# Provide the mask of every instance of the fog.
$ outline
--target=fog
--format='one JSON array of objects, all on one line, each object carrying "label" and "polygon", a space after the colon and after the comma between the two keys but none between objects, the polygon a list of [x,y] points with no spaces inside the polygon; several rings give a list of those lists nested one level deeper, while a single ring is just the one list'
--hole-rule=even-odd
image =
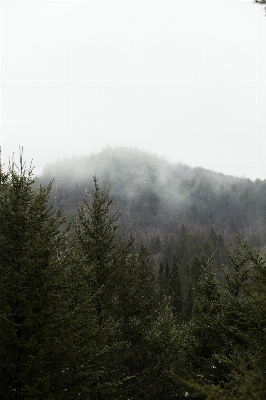
[{"label": "fog", "polygon": [[54,178],[53,188],[51,196],[53,203],[58,207],[73,215],[77,207],[82,205],[84,196],[90,203],[93,189],[93,175],[97,177],[100,188],[110,192],[110,197],[113,201],[112,211],[118,210],[121,214],[121,222],[130,232],[139,235],[138,230],[149,235],[175,231],[183,224],[189,227],[193,232],[209,230],[213,227],[219,233],[233,237],[239,231],[246,236],[254,232],[263,236],[265,229],[265,198],[266,188],[265,181],[258,180],[253,182],[249,179],[231,176],[198,167],[193,168],[181,163],[172,163],[161,157],[135,148],[121,147],[113,148],[107,147],[99,153],[94,153],[87,157],[74,157],[47,165],[42,175],[37,182],[46,183]]},{"label": "fog", "polygon": [[[204,177],[208,180],[214,191],[220,190],[222,185],[225,189],[233,183],[245,182],[251,180],[218,173],[198,167],[191,167],[183,163],[174,163],[161,156],[132,147],[124,147],[122,146],[113,148],[108,146],[98,153],[93,153],[88,156],[82,156],[62,159],[54,163],[47,164],[42,173],[41,178],[47,181],[54,179],[56,185],[66,184],[71,185],[78,183],[91,184],[94,175],[108,190],[108,186],[115,187],[123,186],[123,191],[129,198],[136,195],[134,188],[140,185],[154,187],[157,192],[163,187],[165,191],[169,186],[169,190],[177,192],[178,188],[173,186],[177,185],[181,178],[183,182],[190,181],[194,175],[199,178]],[[193,182],[193,185],[200,184],[200,178],[198,182]]]},{"label": "fog", "polygon": [[158,155],[169,161],[207,168],[233,175],[264,179],[266,175],[264,150],[266,146],[266,118],[265,114],[266,86],[265,74],[266,66],[265,40],[266,22],[264,9],[250,0],[228,1],[183,1],[52,1],[2,2],[1,40],[2,46],[2,102],[1,139],[3,162],[7,161],[12,152],[19,153],[19,145],[24,146],[24,159],[33,162],[39,175],[47,163],[73,156],[89,156],[100,151],[107,146],[133,146]]}]

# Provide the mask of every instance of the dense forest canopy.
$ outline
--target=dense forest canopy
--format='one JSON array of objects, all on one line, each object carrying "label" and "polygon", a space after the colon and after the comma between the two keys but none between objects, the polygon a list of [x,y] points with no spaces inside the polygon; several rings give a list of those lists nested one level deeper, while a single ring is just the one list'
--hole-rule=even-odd
[{"label": "dense forest canopy", "polygon": [[[185,399],[266,399],[266,369],[265,348],[266,264],[263,245],[263,219],[253,239],[257,248],[252,247],[241,235],[236,236],[233,246],[228,249],[227,243],[241,224],[243,208],[239,209],[234,226],[230,225],[231,211],[237,211],[244,192],[245,210],[251,209],[246,222],[253,231],[252,219],[262,201],[264,182],[226,176],[201,169],[171,164],[154,156],[134,150],[108,149],[83,161],[83,167],[79,169],[79,179],[75,178],[75,167],[80,159],[50,165],[37,180],[21,159],[18,167],[12,162],[7,171],[0,168],[0,399],[49,400],[82,398],[90,400]],[[208,216],[209,199],[213,201],[213,221],[223,221],[224,230],[220,230],[201,214]],[[190,202],[199,209],[199,218],[192,222],[188,219]],[[218,202],[224,193],[234,204]],[[56,169],[54,186],[49,180]],[[69,179],[63,168],[64,164],[69,169]],[[128,208],[126,218],[119,214]],[[89,176],[96,171],[100,179]],[[149,220],[154,217],[155,229]],[[134,231],[137,235],[135,239],[130,235]]]}]

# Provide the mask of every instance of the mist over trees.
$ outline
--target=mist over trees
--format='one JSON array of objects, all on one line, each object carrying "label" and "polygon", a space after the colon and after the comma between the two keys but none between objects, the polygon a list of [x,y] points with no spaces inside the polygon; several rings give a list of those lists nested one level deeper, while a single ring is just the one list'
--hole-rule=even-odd
[{"label": "mist over trees", "polygon": [[137,237],[139,229],[143,240],[157,235],[162,237],[174,233],[184,224],[189,230],[208,234],[212,228],[219,234],[232,240],[238,232],[255,244],[257,236],[258,241],[262,240],[265,230],[266,206],[265,208],[266,181],[257,180],[254,182],[249,179],[230,176],[201,168],[194,168],[181,164],[174,164],[156,156],[136,149],[126,148],[108,148],[97,154],[92,154],[88,157],[74,157],[46,166],[40,178],[40,182],[48,182],[54,178],[54,183],[52,191],[52,200],[56,206],[73,213],[83,196],[92,192],[92,176],[96,174],[100,186],[109,190],[114,203],[121,213],[120,224]]},{"label": "mist over trees", "polygon": [[[21,154],[19,166],[11,162],[7,170],[0,164],[0,400],[155,400],[184,399],[207,400],[266,400],[266,181],[239,178],[181,164],[174,164],[153,154],[130,148],[107,148],[97,154],[58,161],[46,167],[40,177],[34,177],[33,169],[23,162]],[[254,0],[264,6],[266,0]]]},{"label": "mist over trees", "polygon": [[[253,236],[256,250],[240,235],[234,238],[234,245],[228,249],[227,245],[241,221],[242,215],[239,211],[232,228],[230,221],[232,209],[218,202],[224,190],[228,197],[235,200],[234,211],[245,193],[244,211],[250,206],[249,226],[255,229],[252,221],[263,195],[264,182],[254,182],[181,165],[173,165],[152,155],[134,150],[123,151],[123,156],[118,157],[122,150],[107,150],[110,160],[104,164],[104,152],[83,161],[84,165],[79,170],[79,179],[75,178],[73,163],[66,162],[70,179],[58,163],[48,167],[41,178],[35,179],[31,169],[21,162],[19,167],[12,163],[7,171],[0,171],[0,398],[21,400],[82,398],[91,400],[110,399],[221,399],[265,399],[266,393],[265,325],[266,263],[261,246],[264,242],[262,221]],[[193,222],[189,223],[189,201],[207,213],[210,195],[216,193],[215,202],[217,214],[223,211],[224,232],[200,217]],[[57,171],[53,185],[48,181],[56,167]],[[124,221],[120,213],[128,208],[128,214]],[[149,219],[153,216],[156,225],[154,229]],[[98,174],[99,178],[91,178],[90,172]],[[144,202],[145,206],[138,215],[138,209]],[[135,239],[130,235],[134,231],[137,235]],[[96,165],[100,166],[98,171],[93,170]],[[180,210],[175,220],[176,209]],[[69,211],[65,215],[62,207]],[[160,229],[160,222],[166,220]]]}]

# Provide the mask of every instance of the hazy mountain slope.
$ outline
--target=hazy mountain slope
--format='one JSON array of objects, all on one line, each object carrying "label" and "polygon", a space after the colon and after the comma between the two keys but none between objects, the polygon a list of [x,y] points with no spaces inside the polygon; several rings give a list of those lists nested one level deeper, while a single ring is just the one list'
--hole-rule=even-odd
[{"label": "hazy mountain slope", "polygon": [[208,230],[213,227],[217,232],[226,235],[231,235],[240,231],[247,237],[255,233],[263,235],[266,229],[266,182],[258,180],[254,183],[250,179],[228,176],[201,168],[192,168],[182,164],[173,164],[155,155],[131,148],[107,148],[97,154],[92,154],[88,157],[76,157],[51,164],[46,166],[39,180],[45,182],[54,178],[53,200],[57,205],[67,211],[74,211],[85,195],[90,196],[92,188],[92,176],[96,175],[101,187],[110,190],[110,194],[116,208],[121,212],[121,223],[135,234],[139,231],[143,234],[163,234],[173,232],[183,224],[195,231]]}]

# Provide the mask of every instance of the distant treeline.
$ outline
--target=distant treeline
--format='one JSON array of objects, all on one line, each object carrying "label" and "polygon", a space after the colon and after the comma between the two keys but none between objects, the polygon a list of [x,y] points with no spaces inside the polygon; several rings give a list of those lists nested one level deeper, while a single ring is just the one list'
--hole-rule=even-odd
[{"label": "distant treeline", "polygon": [[52,203],[70,214],[69,218],[74,215],[77,205],[81,205],[81,199],[86,195],[90,197],[93,189],[92,178],[96,174],[100,186],[110,191],[114,206],[121,213],[120,224],[121,228],[135,236],[138,240],[138,244],[143,243],[148,247],[152,237],[159,236],[162,241],[171,234],[176,235],[181,226],[185,225],[188,231],[196,235],[207,238],[211,228],[215,231],[217,235],[222,235],[224,240],[228,245],[235,242],[235,235],[239,233],[256,247],[260,247],[266,243],[266,181],[257,180],[254,182],[249,179],[230,176],[201,168],[192,168],[182,164],[172,164],[156,156],[139,150],[127,148],[121,148],[115,149],[107,148],[98,154],[93,154],[88,157],[77,157],[48,165],[38,179],[38,182],[47,183],[54,178],[54,183],[51,195]]}]

